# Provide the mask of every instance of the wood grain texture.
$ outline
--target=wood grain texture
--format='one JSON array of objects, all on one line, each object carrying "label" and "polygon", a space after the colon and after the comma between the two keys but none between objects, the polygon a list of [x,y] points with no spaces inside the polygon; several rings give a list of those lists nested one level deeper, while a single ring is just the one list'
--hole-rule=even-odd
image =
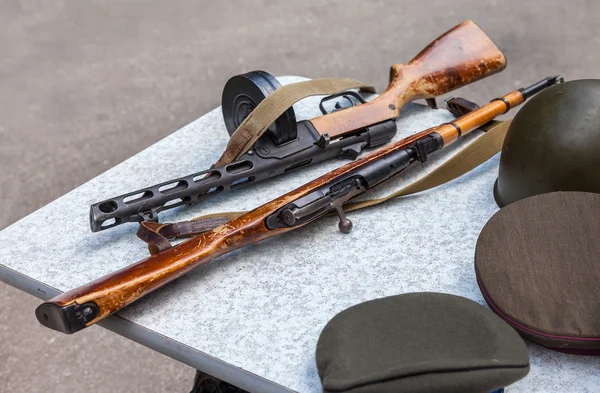
[{"label": "wood grain texture", "polygon": [[[482,125],[505,113],[509,110],[523,103],[525,99],[519,91],[514,91],[502,97],[507,102],[511,105],[508,109],[505,102],[499,99],[494,100],[466,116],[460,118],[453,122],[456,125],[461,129],[461,134],[464,135],[476,129]],[[459,134],[455,126],[450,124],[446,124],[438,127],[436,132],[440,134],[444,142],[444,146],[448,146],[459,138]]]},{"label": "wood grain texture", "polygon": [[390,69],[390,83],[386,91],[374,100],[364,104],[315,118],[310,120],[320,134],[327,134],[333,138],[398,116],[403,105],[413,100],[430,98],[438,96],[503,70],[506,66],[506,58],[484,31],[471,21],[466,20],[431,43],[408,64],[395,64]]}]

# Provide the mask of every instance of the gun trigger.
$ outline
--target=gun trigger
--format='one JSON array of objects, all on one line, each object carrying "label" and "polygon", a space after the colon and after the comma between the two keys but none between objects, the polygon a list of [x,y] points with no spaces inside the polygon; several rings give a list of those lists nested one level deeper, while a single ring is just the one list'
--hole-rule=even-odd
[{"label": "gun trigger", "polygon": [[366,141],[362,143],[358,143],[351,145],[345,147],[341,149],[339,156],[341,158],[350,158],[351,160],[355,160],[360,154],[366,145]]}]

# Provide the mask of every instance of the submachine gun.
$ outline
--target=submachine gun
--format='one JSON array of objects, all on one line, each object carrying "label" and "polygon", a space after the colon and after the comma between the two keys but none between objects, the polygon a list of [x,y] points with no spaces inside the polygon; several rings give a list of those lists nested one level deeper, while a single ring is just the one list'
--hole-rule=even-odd
[{"label": "submachine gun", "polygon": [[[92,205],[90,211],[91,230],[96,232],[128,222],[156,221],[158,213],[164,210],[195,203],[219,193],[235,189],[312,164],[336,157],[354,159],[365,149],[389,143],[396,134],[396,120],[404,103],[418,99],[426,99],[430,106],[435,107],[435,97],[503,70],[506,65],[506,58],[487,35],[473,22],[465,21],[439,37],[407,64],[394,64],[390,70],[390,82],[385,92],[367,103],[354,91],[345,91],[325,97],[320,104],[323,115],[314,119],[297,122],[291,105],[252,145],[242,147],[246,121],[263,99],[280,87],[278,81],[266,72],[257,71],[233,77],[224,88],[222,106],[225,123],[231,139],[222,158],[210,169],[105,200]],[[325,110],[324,103],[337,98],[351,105],[336,105],[337,109],[329,113]]]}]

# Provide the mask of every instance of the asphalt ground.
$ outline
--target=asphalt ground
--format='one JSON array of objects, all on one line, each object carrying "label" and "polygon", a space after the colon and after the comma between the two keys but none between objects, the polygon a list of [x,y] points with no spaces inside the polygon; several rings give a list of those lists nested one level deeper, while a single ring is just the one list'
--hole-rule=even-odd
[{"label": "asphalt ground", "polygon": [[[123,1],[0,1],[0,229],[7,226],[122,161],[219,105],[222,86],[230,76],[260,68],[276,75],[300,75],[313,78],[337,76],[352,77],[375,84],[382,91],[386,86],[390,64],[408,61],[433,39],[464,19],[473,19],[487,32],[508,57],[508,68],[502,73],[457,92],[481,103],[550,75],[561,74],[567,79],[598,78],[599,51],[600,3],[592,0],[416,1],[190,1],[127,0]],[[0,282],[0,392],[187,392],[195,370],[96,326],[69,337],[39,326],[32,312],[40,301]]]}]

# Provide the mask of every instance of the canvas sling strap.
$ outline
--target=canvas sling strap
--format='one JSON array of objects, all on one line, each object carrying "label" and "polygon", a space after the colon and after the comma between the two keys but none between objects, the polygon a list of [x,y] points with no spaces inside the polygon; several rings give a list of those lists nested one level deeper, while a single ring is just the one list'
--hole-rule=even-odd
[{"label": "canvas sling strap", "polygon": [[[373,88],[353,79],[319,79],[283,86],[265,98],[241,124],[232,136],[224,154],[215,165],[224,165],[237,158],[251,147],[254,143],[281,114],[296,102],[303,98],[315,95],[332,94],[354,88],[359,88],[365,91],[374,92]],[[391,199],[424,191],[453,180],[482,164],[501,150],[504,138],[508,129],[509,122],[492,121],[481,128],[487,132],[430,173],[416,181],[396,191],[381,198],[350,202],[344,205],[344,210],[348,212],[379,204]],[[145,221],[141,223],[136,235],[148,244],[149,251],[153,255],[172,247],[169,240],[194,236],[214,228],[238,217],[247,211],[219,213],[201,216],[191,220],[172,223],[160,223]],[[276,94],[281,91],[285,93]]]},{"label": "canvas sling strap", "polygon": [[266,97],[243,121],[232,135],[224,152],[215,165],[220,166],[230,163],[248,151],[264,133],[272,123],[294,104],[304,98],[317,95],[330,95],[353,89],[359,89],[366,92],[376,93],[375,88],[357,80],[346,78],[326,78],[305,81],[282,86]]}]

